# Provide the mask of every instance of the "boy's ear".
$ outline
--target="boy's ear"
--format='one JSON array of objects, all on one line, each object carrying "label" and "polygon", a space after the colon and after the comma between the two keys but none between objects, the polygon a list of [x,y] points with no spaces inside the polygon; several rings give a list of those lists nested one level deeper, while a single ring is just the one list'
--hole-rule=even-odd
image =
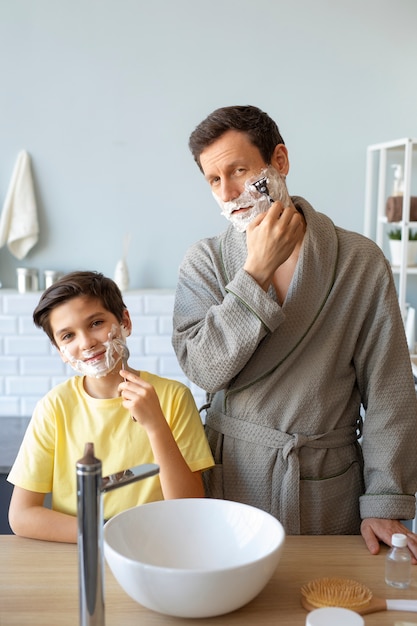
[{"label": "boy's ear", "polygon": [[130,315],[127,309],[123,310],[123,315],[121,324],[126,334],[126,336],[130,336],[132,329],[132,324],[131,320]]}]

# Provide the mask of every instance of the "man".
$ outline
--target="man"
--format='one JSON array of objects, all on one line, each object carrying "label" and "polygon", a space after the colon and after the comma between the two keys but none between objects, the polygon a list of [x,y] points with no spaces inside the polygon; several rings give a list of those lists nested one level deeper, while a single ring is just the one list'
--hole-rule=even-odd
[{"label": "man", "polygon": [[[234,106],[215,110],[190,135],[190,149],[225,216],[232,222],[223,234],[193,244],[181,264],[175,302],[173,344],[185,374],[210,395],[205,427],[217,466],[206,473],[206,495],[241,501],[269,511],[280,520],[289,534],[362,534],[371,553],[379,551],[379,539],[390,546],[392,533],[407,531],[399,520],[414,518],[417,486],[417,403],[408,351],[391,270],[380,248],[359,234],[343,230],[300,197],[288,197],[285,181],[289,168],[288,153],[275,121],[254,106]],[[417,537],[408,532],[408,544],[416,562]],[[362,424],[361,406],[366,414]]]}]

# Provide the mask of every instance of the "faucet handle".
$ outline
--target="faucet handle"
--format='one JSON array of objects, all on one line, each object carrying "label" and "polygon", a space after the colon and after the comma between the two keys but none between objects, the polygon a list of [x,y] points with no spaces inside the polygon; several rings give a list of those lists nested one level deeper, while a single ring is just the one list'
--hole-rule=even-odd
[{"label": "faucet handle", "polygon": [[126,470],[121,470],[121,471],[102,478],[102,482],[100,491],[103,493],[113,490],[121,486],[141,480],[158,474],[160,469],[158,465],[154,464],[142,464]]}]

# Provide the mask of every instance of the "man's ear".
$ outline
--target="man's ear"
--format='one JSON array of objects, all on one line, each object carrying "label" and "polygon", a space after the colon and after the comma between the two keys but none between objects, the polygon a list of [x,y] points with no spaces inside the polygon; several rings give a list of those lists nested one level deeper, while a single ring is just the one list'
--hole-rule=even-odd
[{"label": "man's ear", "polygon": [[285,176],[288,174],[290,167],[288,155],[288,150],[284,144],[277,144],[274,150],[273,154],[271,158],[271,165],[281,174]]},{"label": "man's ear", "polygon": [[132,329],[132,324],[131,320],[130,315],[127,309],[126,308],[123,312],[122,320],[121,324],[123,328],[126,335],[126,336],[130,336]]}]

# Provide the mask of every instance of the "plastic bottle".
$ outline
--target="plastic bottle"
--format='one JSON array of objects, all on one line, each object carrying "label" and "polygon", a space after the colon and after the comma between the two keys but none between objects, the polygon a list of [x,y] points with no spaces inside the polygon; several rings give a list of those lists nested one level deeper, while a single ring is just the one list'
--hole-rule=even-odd
[{"label": "plastic bottle", "polygon": [[385,580],[387,584],[393,587],[404,589],[409,587],[411,578],[411,556],[407,547],[407,540],[406,535],[398,533],[392,535],[392,548],[388,553],[386,559],[386,565]]}]

